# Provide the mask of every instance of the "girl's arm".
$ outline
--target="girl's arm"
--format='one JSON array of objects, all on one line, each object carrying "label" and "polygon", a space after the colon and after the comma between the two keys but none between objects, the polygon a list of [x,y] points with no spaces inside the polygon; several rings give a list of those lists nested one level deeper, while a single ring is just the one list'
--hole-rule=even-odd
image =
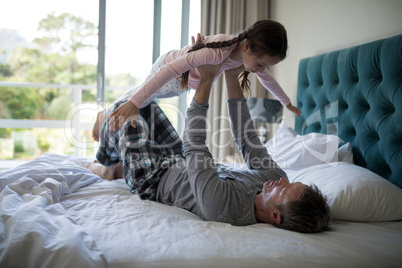
[{"label": "girl's arm", "polygon": [[190,53],[186,53],[170,62],[163,65],[130,99],[131,102],[139,108],[143,105],[143,103],[147,100],[164,85],[172,79],[180,76],[184,73],[188,71],[203,65],[217,65],[223,62],[230,54],[230,50],[226,49],[203,48]]},{"label": "girl's arm", "polygon": [[256,74],[261,84],[268,90],[285,106],[292,112],[297,116],[300,117],[301,111],[296,107],[292,105],[290,99],[279,84],[267,69],[264,69],[264,71]]},{"label": "girl's arm", "polygon": [[173,78],[178,76],[187,71],[196,67],[207,64],[216,65],[220,64],[230,55],[231,49],[222,49],[204,48],[193,52],[188,53],[161,67],[130,99],[130,100],[114,111],[109,117],[110,119],[114,118],[114,120],[110,120],[109,126],[110,130],[116,131],[122,124],[131,118],[131,123],[133,127],[136,127],[136,119],[138,114],[138,110],[143,104],[147,100],[165,84]]}]

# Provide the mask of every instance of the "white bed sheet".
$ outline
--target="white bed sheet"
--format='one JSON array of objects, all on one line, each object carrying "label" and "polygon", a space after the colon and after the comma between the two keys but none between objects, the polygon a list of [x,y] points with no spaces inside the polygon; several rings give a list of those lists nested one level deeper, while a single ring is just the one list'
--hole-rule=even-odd
[{"label": "white bed sheet", "polygon": [[302,234],[279,229],[265,224],[259,224],[243,227],[237,227],[222,223],[204,221],[195,215],[181,209],[150,201],[140,200],[138,196],[131,194],[123,180],[105,181],[81,168],[89,160],[48,154],[28,164],[8,172],[0,174],[1,183],[0,206],[1,215],[0,222],[0,267],[205,267],[286,267],[290,266],[307,267],[402,267],[402,222],[360,223],[336,221],[332,224],[333,231],[316,234]]}]

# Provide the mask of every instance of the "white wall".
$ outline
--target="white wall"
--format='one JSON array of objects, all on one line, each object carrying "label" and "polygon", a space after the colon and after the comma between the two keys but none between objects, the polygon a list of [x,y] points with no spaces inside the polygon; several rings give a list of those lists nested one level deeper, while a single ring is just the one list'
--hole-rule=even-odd
[{"label": "white wall", "polygon": [[[380,39],[396,35],[402,34],[402,0],[271,0],[270,15],[272,19],[281,22],[287,30],[289,46],[288,57],[282,62],[271,69],[272,73],[290,97],[293,104],[296,104],[297,78],[298,66],[300,59]],[[286,124],[294,127],[294,116],[285,108]]]}]

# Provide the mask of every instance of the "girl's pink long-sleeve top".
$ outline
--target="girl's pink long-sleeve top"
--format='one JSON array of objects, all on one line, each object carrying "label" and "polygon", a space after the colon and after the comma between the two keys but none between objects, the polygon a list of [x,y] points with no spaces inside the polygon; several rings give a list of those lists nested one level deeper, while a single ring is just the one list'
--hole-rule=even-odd
[{"label": "girl's pink long-sleeve top", "polygon": [[[239,67],[243,64],[242,60],[236,61],[232,60],[229,56],[236,47],[236,43],[232,46],[223,48],[203,48],[190,53],[186,53],[191,47],[191,45],[187,46],[180,50],[176,50],[169,53],[166,57],[165,63],[129,100],[140,109],[143,104],[148,99],[164,85],[173,78],[178,78],[187,71],[190,70],[188,82],[188,87],[196,89],[200,79],[200,74],[197,69],[198,66],[209,64],[217,65],[223,62],[221,69],[216,76],[215,80],[226,70]],[[255,73],[263,86],[268,90],[285,106],[290,103],[290,99],[267,69],[264,69],[264,71]],[[232,35],[223,34],[206,37],[206,42],[215,42],[233,39]]]}]

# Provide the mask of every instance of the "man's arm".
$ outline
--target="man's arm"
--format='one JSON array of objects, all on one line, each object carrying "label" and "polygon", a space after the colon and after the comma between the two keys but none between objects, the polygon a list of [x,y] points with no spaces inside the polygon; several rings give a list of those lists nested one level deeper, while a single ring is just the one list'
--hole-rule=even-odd
[{"label": "man's arm", "polygon": [[[208,103],[212,85],[214,80],[214,68],[211,68],[211,71],[206,71],[205,73],[206,75],[201,74],[201,76],[199,84],[193,98],[200,104],[207,103]],[[205,69],[201,68],[199,69],[203,70]]]},{"label": "man's arm", "polygon": [[[200,69],[201,75],[201,79],[193,99],[187,111],[186,125],[183,137],[183,153],[185,157],[189,181],[193,193],[200,210],[203,219],[216,221],[233,223],[231,219],[221,213],[229,201],[233,198],[228,196],[227,185],[219,177],[214,161],[213,157],[206,145],[207,126],[209,126],[207,118],[208,105],[208,101],[214,77],[213,72],[215,67],[211,66],[208,69],[206,66]],[[205,74],[203,68],[207,68]]]},{"label": "man's arm", "polygon": [[238,75],[244,70],[243,66],[236,69],[225,71],[225,77],[227,86],[228,98],[228,107],[231,123],[231,127],[233,138],[241,153],[245,162],[250,169],[274,169],[279,168],[268,153],[266,148],[262,144],[255,131],[254,124],[251,118],[248,107],[238,80]]}]

